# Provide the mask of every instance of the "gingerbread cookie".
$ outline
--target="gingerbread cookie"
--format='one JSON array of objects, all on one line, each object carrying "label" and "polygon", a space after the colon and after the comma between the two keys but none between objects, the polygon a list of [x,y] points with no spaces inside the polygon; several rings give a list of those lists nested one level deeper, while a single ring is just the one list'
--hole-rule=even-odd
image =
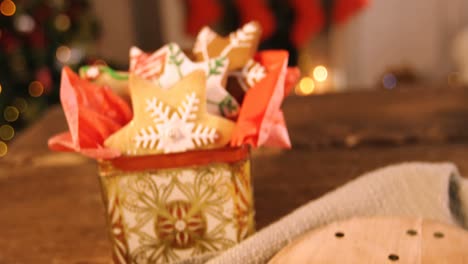
[{"label": "gingerbread cookie", "polygon": [[234,123],[227,119],[210,114],[206,112],[206,78],[203,71],[197,70],[183,78],[170,89],[163,89],[158,84],[143,79],[136,75],[130,75],[130,86],[134,115],[132,121],[105,141],[105,146],[114,149],[118,150],[127,155],[161,154],[166,153],[181,152],[196,149],[216,148],[224,146],[230,141]]},{"label": "gingerbread cookie", "polygon": [[229,60],[224,57],[218,57],[199,62],[192,62],[177,44],[172,43],[166,45],[152,54],[148,54],[135,47],[130,50],[130,72],[145,79],[157,83],[162,89],[168,89],[183,78],[189,74],[196,70],[203,70],[207,76],[206,93],[207,108],[209,113],[220,115],[231,118],[237,116],[239,108],[237,101],[225,90],[226,76]]},{"label": "gingerbread cookie", "polygon": [[256,22],[249,22],[241,28],[225,37],[220,36],[209,28],[205,27],[201,30],[197,37],[193,50],[194,55],[197,61],[205,61],[216,57],[229,58],[229,64],[228,71],[238,70],[245,66],[249,60],[253,57],[257,50],[261,36],[261,26]]},{"label": "gingerbread cookie", "polygon": [[[252,59],[239,71],[233,71],[229,73],[226,88],[229,93],[241,104],[242,104],[246,92],[253,87],[263,79],[268,73],[266,67],[257,61]],[[287,69],[285,82],[284,85],[284,96],[287,96],[295,85],[300,77],[300,70],[296,67],[288,67]]]}]

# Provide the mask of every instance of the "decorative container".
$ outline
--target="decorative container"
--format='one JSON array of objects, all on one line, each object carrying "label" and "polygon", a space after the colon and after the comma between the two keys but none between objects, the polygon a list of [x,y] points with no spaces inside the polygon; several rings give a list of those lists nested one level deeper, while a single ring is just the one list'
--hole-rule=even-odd
[{"label": "decorative container", "polygon": [[164,155],[128,156],[99,162],[99,171],[103,197],[107,213],[108,227],[113,248],[113,258],[115,263],[166,263],[184,259],[209,252],[221,251],[233,246],[254,232],[254,212],[252,188],[250,173],[250,149],[246,146],[235,148],[228,148],[208,150],[201,150]]}]

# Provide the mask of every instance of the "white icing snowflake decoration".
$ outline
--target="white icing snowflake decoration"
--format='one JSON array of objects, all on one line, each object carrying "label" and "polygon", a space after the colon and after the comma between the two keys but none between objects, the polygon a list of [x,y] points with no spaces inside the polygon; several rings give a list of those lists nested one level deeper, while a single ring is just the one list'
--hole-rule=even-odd
[{"label": "white icing snowflake decoration", "polygon": [[253,60],[249,60],[245,67],[242,69],[242,73],[243,73],[246,79],[247,84],[251,87],[253,86],[260,81],[266,76],[266,71],[265,67],[258,63]]},{"label": "white icing snowflake decoration", "polygon": [[197,40],[194,45],[193,51],[202,53],[204,60],[209,60],[208,52],[207,50],[207,46],[216,38],[217,34],[213,32],[210,28],[206,27],[204,27],[199,33],[198,37],[197,35]]},{"label": "white icing snowflake decoration", "polygon": [[250,22],[246,24],[241,28],[236,31],[229,34],[229,39],[230,43],[224,48],[220,55],[222,57],[226,57],[231,50],[235,48],[245,48],[250,46],[251,45],[248,41],[252,40],[257,29],[253,22]]},{"label": "white icing snowflake decoration", "polygon": [[171,108],[165,105],[155,97],[146,100],[147,107],[145,109],[153,119],[155,125],[141,129],[135,138],[135,142],[138,148],[145,148],[161,150],[166,153],[182,152],[213,143],[218,137],[216,129],[208,127],[195,123],[197,117],[196,114],[198,110],[199,100],[196,96],[195,92],[187,95],[181,106],[177,107],[177,111],[170,112]]}]

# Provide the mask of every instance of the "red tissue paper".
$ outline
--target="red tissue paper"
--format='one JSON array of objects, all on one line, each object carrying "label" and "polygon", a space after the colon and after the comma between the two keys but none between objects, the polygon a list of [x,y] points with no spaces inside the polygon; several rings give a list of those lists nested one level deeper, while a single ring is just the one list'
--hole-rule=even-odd
[{"label": "red tissue paper", "polygon": [[105,148],[103,145],[105,139],[130,121],[132,117],[132,111],[128,103],[117,95],[108,87],[94,84],[82,79],[69,68],[65,66],[62,71],[62,75],[60,91],[60,99],[69,129],[69,131],[57,135],[49,139],[48,144],[50,149],[57,151],[68,151],[79,152],[86,156],[97,159],[108,159],[120,156],[120,152],[116,150]]}]

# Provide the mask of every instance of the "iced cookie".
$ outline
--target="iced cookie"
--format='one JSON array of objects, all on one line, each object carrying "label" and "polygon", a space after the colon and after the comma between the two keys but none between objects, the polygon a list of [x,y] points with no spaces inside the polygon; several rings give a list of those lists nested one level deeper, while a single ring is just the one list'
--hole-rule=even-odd
[{"label": "iced cookie", "polygon": [[130,50],[130,72],[145,79],[157,83],[162,89],[168,89],[183,78],[189,74],[196,70],[203,70],[206,75],[206,99],[208,112],[219,115],[231,118],[237,116],[239,108],[237,101],[228,93],[224,87],[226,82],[226,74],[229,63],[229,59],[222,57],[218,57],[199,62],[192,62],[177,44],[171,43],[150,54],[146,53],[135,47]]},{"label": "iced cookie", "polygon": [[193,51],[195,57],[197,61],[205,61],[212,58],[221,57],[229,59],[229,64],[228,71],[238,70],[245,66],[257,51],[261,35],[261,26],[256,22],[249,22],[241,28],[225,37],[220,36],[208,27],[204,27],[197,36]]},{"label": "iced cookie", "polygon": [[131,122],[123,128],[112,135],[105,142],[105,146],[114,149],[118,150],[127,155],[161,154],[166,153],[182,152],[190,150],[223,147],[230,141],[234,123],[224,118],[207,113],[205,100],[206,94],[206,77],[202,70],[198,70],[185,77],[169,89],[163,89],[157,84],[143,79],[135,74],[130,76],[130,87],[134,116]]}]

